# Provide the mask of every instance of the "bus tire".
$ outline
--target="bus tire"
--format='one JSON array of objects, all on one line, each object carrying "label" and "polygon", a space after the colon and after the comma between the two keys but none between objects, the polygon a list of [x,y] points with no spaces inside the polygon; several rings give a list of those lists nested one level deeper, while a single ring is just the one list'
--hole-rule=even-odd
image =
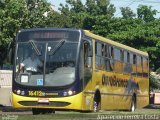
[{"label": "bus tire", "polygon": [[42,114],[48,114],[55,113],[55,110],[53,109],[47,108],[49,109],[44,108],[43,110],[42,108]]},{"label": "bus tire", "polygon": [[32,113],[33,115],[44,114],[48,114],[55,113],[55,110],[54,109],[40,108],[32,108]]},{"label": "bus tire", "polygon": [[136,108],[136,95],[133,95],[132,98],[130,110],[131,112],[135,112]]},{"label": "bus tire", "polygon": [[48,109],[47,112],[50,113],[55,113],[55,110],[53,109]]},{"label": "bus tire", "polygon": [[97,90],[94,96],[93,107],[93,112],[99,112],[100,108],[101,100],[101,96],[99,90]]},{"label": "bus tire", "polygon": [[32,108],[32,113],[33,115],[37,115],[41,113],[41,111],[37,108]]}]

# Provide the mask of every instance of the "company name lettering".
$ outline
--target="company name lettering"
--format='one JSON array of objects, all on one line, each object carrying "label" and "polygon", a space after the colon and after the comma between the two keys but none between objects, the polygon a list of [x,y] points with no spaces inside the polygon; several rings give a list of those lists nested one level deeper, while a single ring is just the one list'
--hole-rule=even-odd
[{"label": "company name lettering", "polygon": [[119,87],[127,87],[128,81],[128,79],[117,78],[116,76],[107,76],[103,75],[102,78],[102,85],[105,85]]}]

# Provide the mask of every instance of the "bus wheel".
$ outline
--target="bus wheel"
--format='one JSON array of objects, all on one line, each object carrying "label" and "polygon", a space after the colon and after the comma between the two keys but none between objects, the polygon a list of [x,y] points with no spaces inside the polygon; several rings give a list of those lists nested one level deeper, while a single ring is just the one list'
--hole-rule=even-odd
[{"label": "bus wheel", "polygon": [[135,94],[132,98],[131,106],[130,110],[131,112],[135,112],[136,108],[136,99]]},{"label": "bus wheel", "polygon": [[48,114],[55,113],[55,110],[53,109],[42,109],[42,114],[46,114],[47,113]]},{"label": "bus wheel", "polygon": [[32,113],[33,115],[37,115],[41,113],[41,111],[37,108],[32,108]]}]

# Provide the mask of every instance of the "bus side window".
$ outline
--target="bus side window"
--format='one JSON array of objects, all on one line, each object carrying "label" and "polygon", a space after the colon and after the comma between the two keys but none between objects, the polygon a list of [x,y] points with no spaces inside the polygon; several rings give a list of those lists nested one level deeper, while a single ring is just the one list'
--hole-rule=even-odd
[{"label": "bus side window", "polygon": [[102,46],[100,42],[95,42],[95,50],[96,64],[96,69],[101,69],[101,61],[102,51],[101,53],[102,49]]},{"label": "bus side window", "polygon": [[101,69],[100,67],[101,70],[105,70],[105,44],[103,42],[101,45],[101,67],[100,65]]},{"label": "bus side window", "polygon": [[110,67],[110,71],[113,71],[114,69],[114,50],[113,46],[109,46],[109,59]]},{"label": "bus side window", "polygon": [[95,48],[96,60],[96,68],[100,70],[105,70],[106,66],[106,61],[105,63],[106,59],[105,61],[106,57],[105,59],[106,53],[106,47],[104,43],[100,42],[96,42],[95,44]]},{"label": "bus side window", "polygon": [[106,45],[102,44],[102,48],[101,53],[102,51],[102,56],[105,56],[105,46]]},{"label": "bus side window", "polygon": [[108,58],[109,58],[109,49],[107,43],[105,46],[105,57]]},{"label": "bus side window", "polygon": [[147,77],[146,78],[148,77],[148,71],[149,73],[148,68],[148,59],[145,57],[143,57],[143,77]]},{"label": "bus side window", "polygon": [[114,50],[114,56],[115,54],[114,59],[114,71],[120,73],[122,73],[123,69],[123,64],[121,60],[122,60],[122,56],[121,53],[122,55],[122,50],[118,48],[115,47]]},{"label": "bus side window", "polygon": [[108,71],[112,71],[112,67],[114,66],[111,66],[111,61],[110,63],[111,60],[110,59],[109,46],[110,45],[105,45],[105,69]]},{"label": "bus side window", "polygon": [[120,55],[121,53],[120,58],[120,60],[123,64],[124,60],[124,51],[122,50],[120,50]]},{"label": "bus side window", "polygon": [[138,55],[137,58],[137,75],[140,77],[142,77],[142,71],[143,73],[142,68],[142,57]]},{"label": "bus side window", "polygon": [[130,62],[130,53],[128,51],[124,51],[124,71],[123,69],[124,73],[130,74],[132,71],[132,64]]}]

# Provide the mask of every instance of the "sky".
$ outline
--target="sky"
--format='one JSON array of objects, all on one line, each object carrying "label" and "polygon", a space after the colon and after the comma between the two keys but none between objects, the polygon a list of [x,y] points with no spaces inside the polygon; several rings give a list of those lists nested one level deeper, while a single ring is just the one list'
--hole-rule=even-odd
[{"label": "sky", "polygon": [[[132,12],[136,13],[136,9],[137,9],[139,5],[143,5],[152,6],[152,9],[155,9],[159,12],[160,12],[160,6],[159,8],[160,4],[160,0],[110,0],[110,2],[112,5],[113,3],[116,8],[115,18],[116,17],[121,17],[121,13],[119,8],[122,7],[129,7],[134,11]],[[54,6],[55,10],[59,10],[58,9],[60,3],[65,4],[65,1],[67,0],[47,0]],[[160,18],[160,13],[157,13],[156,17],[155,15],[156,18]],[[86,0],[82,0],[82,1],[84,4]]]}]

